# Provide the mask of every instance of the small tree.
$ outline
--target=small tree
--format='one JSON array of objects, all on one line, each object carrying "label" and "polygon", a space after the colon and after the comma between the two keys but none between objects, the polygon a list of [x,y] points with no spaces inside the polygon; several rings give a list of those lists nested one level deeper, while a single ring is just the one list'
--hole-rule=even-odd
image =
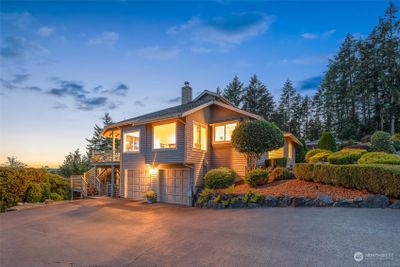
[{"label": "small tree", "polygon": [[371,145],[373,150],[379,152],[395,153],[395,149],[393,145],[393,142],[389,133],[382,131],[377,131],[372,135],[371,140]]},{"label": "small tree", "polygon": [[17,159],[17,157],[13,156],[9,157],[7,157],[7,161],[2,165],[6,167],[18,168],[22,168],[27,166],[26,164]]},{"label": "small tree", "polygon": [[332,134],[331,132],[323,132],[320,139],[318,143],[318,148],[328,150],[333,152],[337,151],[337,147],[335,139]]},{"label": "small tree", "polygon": [[88,170],[89,161],[88,158],[80,153],[79,148],[72,153],[69,153],[65,158],[64,162],[63,163],[59,168],[59,174],[63,176],[68,178],[72,175],[77,175],[82,174],[86,171]]},{"label": "small tree", "polygon": [[236,150],[244,154],[246,158],[248,168],[251,170],[256,168],[257,161],[258,161],[263,153],[277,149],[284,145],[284,138],[282,133],[278,127],[271,123],[267,121],[263,120],[255,120],[253,121],[247,121],[243,122],[233,131],[232,138],[232,144]]}]

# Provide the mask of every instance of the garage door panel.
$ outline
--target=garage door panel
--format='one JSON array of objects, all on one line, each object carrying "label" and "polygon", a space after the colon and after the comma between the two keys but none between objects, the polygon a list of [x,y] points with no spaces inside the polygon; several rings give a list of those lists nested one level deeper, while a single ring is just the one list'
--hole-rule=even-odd
[{"label": "garage door panel", "polygon": [[130,169],[132,170],[127,170],[127,179],[128,189],[127,187],[128,194],[128,198],[136,199],[140,199],[140,200],[144,199],[145,193],[149,190],[151,182],[150,178],[150,174],[146,170],[138,169]]},{"label": "garage door panel", "polygon": [[169,203],[179,204],[183,204],[185,205],[189,204],[189,199],[187,195],[189,191],[189,185],[190,173],[189,169],[166,169],[162,171],[160,178],[160,195],[161,201]]}]

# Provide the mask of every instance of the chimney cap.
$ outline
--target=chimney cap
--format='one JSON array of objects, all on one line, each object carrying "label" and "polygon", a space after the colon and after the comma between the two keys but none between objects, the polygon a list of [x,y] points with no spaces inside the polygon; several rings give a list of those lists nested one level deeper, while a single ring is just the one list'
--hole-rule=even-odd
[{"label": "chimney cap", "polygon": [[184,84],[185,86],[189,86],[190,85],[189,81],[185,81]]}]

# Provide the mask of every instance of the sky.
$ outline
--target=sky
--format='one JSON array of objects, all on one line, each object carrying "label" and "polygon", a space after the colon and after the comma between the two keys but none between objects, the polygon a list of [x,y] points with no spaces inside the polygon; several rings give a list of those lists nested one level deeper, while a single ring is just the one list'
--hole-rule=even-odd
[{"label": "sky", "polygon": [[24,163],[34,167],[46,166],[55,167],[62,163],[65,155],[78,148],[85,152],[86,139],[92,136],[94,123],[101,124],[101,117],[108,111],[115,122],[178,104],[183,81],[189,81],[195,95],[206,89],[214,91],[218,86],[224,88],[236,74],[246,85],[251,75],[256,74],[278,101],[281,87],[286,79],[291,79],[301,95],[312,95],[318,86],[329,59],[333,57],[347,33],[351,33],[357,38],[363,38],[367,36],[387,7],[387,1],[149,1],[0,1],[0,163],[6,162],[6,156],[15,156]]}]

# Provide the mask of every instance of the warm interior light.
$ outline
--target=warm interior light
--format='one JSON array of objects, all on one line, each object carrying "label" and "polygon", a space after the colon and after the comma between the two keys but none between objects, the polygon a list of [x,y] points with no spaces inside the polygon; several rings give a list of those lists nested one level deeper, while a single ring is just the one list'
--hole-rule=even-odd
[{"label": "warm interior light", "polygon": [[149,170],[150,175],[154,175],[157,174],[158,170],[156,167],[150,167]]},{"label": "warm interior light", "polygon": [[154,126],[154,131],[153,136],[154,134],[154,140],[153,147],[156,149],[161,149],[176,148],[176,123],[170,123],[166,124]]}]

